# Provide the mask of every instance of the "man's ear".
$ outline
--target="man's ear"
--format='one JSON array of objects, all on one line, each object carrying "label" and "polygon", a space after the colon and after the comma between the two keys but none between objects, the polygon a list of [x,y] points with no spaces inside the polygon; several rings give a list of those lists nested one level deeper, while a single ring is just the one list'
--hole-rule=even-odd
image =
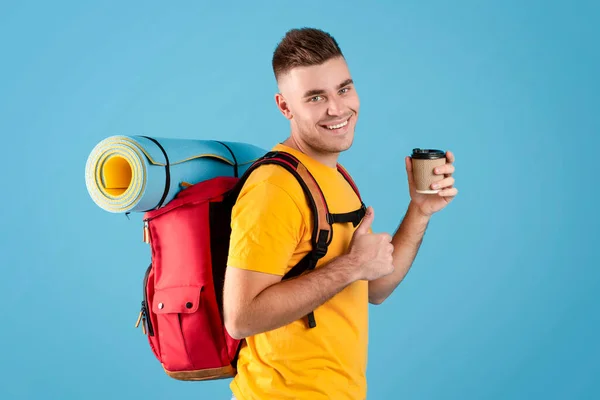
[{"label": "man's ear", "polygon": [[292,115],[291,111],[287,102],[281,93],[277,93],[276,95],[275,93],[275,101],[279,110],[284,116],[284,117],[288,119],[292,119]]}]

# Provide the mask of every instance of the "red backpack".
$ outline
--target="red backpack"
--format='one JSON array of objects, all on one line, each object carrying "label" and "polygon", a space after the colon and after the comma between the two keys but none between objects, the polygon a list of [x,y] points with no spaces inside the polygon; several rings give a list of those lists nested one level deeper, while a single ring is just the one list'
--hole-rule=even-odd
[{"label": "red backpack", "polygon": [[[231,212],[241,188],[252,171],[264,164],[277,164],[287,169],[300,183],[311,207],[314,220],[314,228],[312,236],[313,250],[282,278],[288,279],[315,268],[318,260],[325,255],[332,236],[332,224],[351,222],[356,226],[362,219],[366,209],[363,202],[358,210],[343,214],[330,214],[326,201],[315,179],[299,160],[290,154],[281,152],[269,152],[252,164],[241,177],[237,177],[237,165],[233,177],[217,177],[184,187],[175,198],[162,207],[146,212],[144,216],[144,241],[150,244],[151,262],[143,278],[143,298],[136,328],[141,324],[143,332],[147,335],[151,349],[167,375],[175,379],[190,381],[229,378],[235,376],[237,357],[242,341],[234,339],[228,334],[223,321],[222,296],[231,229]],[[338,169],[361,198],[358,190],[347,172],[338,164]],[[317,325],[312,311],[307,317],[309,329]]]}]

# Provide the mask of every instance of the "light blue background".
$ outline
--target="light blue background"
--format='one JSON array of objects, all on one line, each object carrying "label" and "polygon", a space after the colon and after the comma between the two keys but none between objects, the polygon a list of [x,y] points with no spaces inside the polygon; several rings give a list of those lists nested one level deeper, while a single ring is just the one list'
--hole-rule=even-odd
[{"label": "light blue background", "polygon": [[403,284],[383,306],[372,307],[368,399],[591,399],[600,396],[599,300],[598,163],[600,92],[599,7],[591,2],[481,1],[319,2],[220,3],[147,1],[109,2],[21,1],[0,5],[0,135],[2,139],[0,325],[0,399],[228,399],[228,382],[185,383],[169,379],[152,356],[145,337],[133,327],[138,314],[143,273],[149,259],[149,249],[142,241],[141,215],[112,215],[98,208],[87,194],[83,177],[86,158],[95,144],[110,134],[125,134],[248,141],[267,148],[288,135],[287,121],[277,113],[273,99],[275,87],[270,64],[273,48],[288,28],[312,25],[332,32],[347,56],[363,105],[354,148],[341,158],[376,211],[375,230],[394,230],[408,204],[403,156],[416,146],[450,149],[456,153],[458,199],[433,219],[416,262]]}]

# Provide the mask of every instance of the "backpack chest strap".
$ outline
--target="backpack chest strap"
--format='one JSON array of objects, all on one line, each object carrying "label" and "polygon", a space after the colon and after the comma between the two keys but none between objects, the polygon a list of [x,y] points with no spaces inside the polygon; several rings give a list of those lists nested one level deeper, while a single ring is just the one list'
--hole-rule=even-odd
[{"label": "backpack chest strap", "polygon": [[364,203],[362,203],[360,208],[356,210],[350,212],[344,213],[329,213],[327,217],[330,224],[341,223],[346,223],[351,222],[355,228],[361,221],[364,217],[366,213],[366,207]]}]

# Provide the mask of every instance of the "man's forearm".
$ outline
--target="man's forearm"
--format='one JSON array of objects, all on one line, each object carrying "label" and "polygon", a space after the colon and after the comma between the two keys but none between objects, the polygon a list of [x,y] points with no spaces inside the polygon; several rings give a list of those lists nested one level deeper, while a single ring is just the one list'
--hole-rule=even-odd
[{"label": "man's forearm", "polygon": [[403,220],[399,226],[392,239],[392,244],[394,245],[393,262],[395,269],[393,273],[387,276],[369,282],[369,302],[376,304],[380,304],[391,294],[404,278],[408,272],[417,254],[423,240],[424,235],[431,217],[422,215],[411,203]]},{"label": "man's forearm", "polygon": [[347,257],[341,256],[334,259],[325,265],[301,276],[280,282],[268,287],[256,296],[243,312],[243,319],[237,322],[236,336],[246,337],[281,327],[299,319],[311,312],[341,291],[355,280],[356,270],[352,265],[352,261]]}]

